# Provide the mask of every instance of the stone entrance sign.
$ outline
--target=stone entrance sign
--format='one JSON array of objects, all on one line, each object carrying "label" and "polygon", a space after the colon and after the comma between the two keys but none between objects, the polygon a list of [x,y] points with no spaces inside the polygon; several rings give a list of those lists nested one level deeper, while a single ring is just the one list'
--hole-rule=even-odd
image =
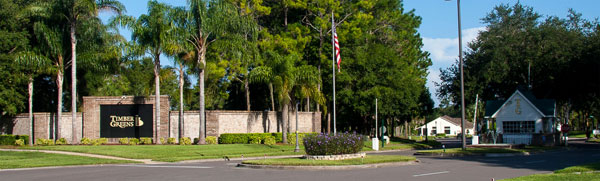
[{"label": "stone entrance sign", "polygon": [[153,109],[151,104],[133,104],[129,105],[101,105],[100,108],[100,137],[105,138],[121,138],[128,137],[132,138],[149,137],[153,137]]}]

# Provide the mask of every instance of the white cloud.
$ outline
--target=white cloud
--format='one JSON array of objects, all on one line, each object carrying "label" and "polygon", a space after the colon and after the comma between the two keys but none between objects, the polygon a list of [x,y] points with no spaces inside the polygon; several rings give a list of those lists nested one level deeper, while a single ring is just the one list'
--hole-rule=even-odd
[{"label": "white cloud", "polygon": [[[440,68],[444,69],[452,65],[458,58],[458,38],[435,38],[423,37],[423,42],[424,44],[423,49],[431,54],[430,58],[432,59],[432,65],[429,69],[428,81],[427,81],[426,85],[429,89],[433,99],[437,108],[440,102],[439,98],[435,95],[437,88],[433,82],[440,82],[440,74],[439,70]],[[479,27],[477,28],[472,28],[463,30],[463,51],[467,50],[466,44],[476,39],[480,31],[485,31],[485,27]]]}]

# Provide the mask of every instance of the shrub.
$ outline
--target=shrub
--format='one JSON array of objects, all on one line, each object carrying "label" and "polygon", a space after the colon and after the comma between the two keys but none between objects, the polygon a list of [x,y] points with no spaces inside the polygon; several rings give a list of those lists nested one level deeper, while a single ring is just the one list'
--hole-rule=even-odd
[{"label": "shrub", "polygon": [[354,133],[339,133],[336,135],[329,135],[320,133],[322,134],[311,134],[306,136],[303,140],[305,150],[308,155],[330,155],[347,154],[351,154],[360,152],[362,148],[365,141],[362,136]]},{"label": "shrub", "polygon": [[182,137],[184,138],[180,138],[179,144],[182,145],[191,145],[192,143],[191,138],[189,137]]},{"label": "shrub", "polygon": [[199,144],[199,138],[194,138],[193,142],[191,143],[195,144]]},{"label": "shrub", "polygon": [[261,144],[261,137],[257,136],[250,136],[249,139],[249,143],[252,144]]},{"label": "shrub", "polygon": [[93,144],[94,141],[89,138],[85,137],[84,136],[81,140],[81,144],[85,145],[89,145]]},{"label": "shrub", "polygon": [[146,137],[142,137],[144,138],[140,138],[140,144],[147,145],[153,144],[152,143],[152,138]]},{"label": "shrub", "polygon": [[108,143],[108,139],[106,138],[97,138],[99,139],[94,139],[92,145],[96,146],[106,144]]},{"label": "shrub", "polygon": [[140,142],[140,140],[136,138],[130,138],[128,142],[129,142],[129,145],[138,145]]},{"label": "shrub", "polygon": [[176,138],[168,138],[167,140],[167,144],[175,144],[176,142]]},{"label": "shrub", "polygon": [[18,139],[16,140],[15,141],[15,145],[20,146],[24,146],[25,144],[24,145],[24,140],[22,139]]},{"label": "shrub", "polygon": [[36,145],[46,146],[50,146],[54,145],[54,141],[51,139],[42,139],[38,138],[37,140],[36,138]]},{"label": "shrub", "polygon": [[164,138],[160,138],[159,140],[162,145],[163,143],[163,145],[167,143],[167,140]]},{"label": "shrub", "polygon": [[206,143],[209,144],[217,144],[217,137],[213,136],[209,136],[207,137],[206,138]]},{"label": "shrub", "polygon": [[444,133],[438,133],[440,134],[436,134],[436,137],[442,138],[446,137],[446,134]]},{"label": "shrub", "polygon": [[56,145],[64,145],[68,144],[67,140],[65,138],[61,138],[57,140],[56,141]]},{"label": "shrub", "polygon": [[267,145],[272,145],[276,144],[276,143],[275,139],[276,140],[274,136],[267,136],[264,140],[264,144]]},{"label": "shrub", "polygon": [[0,135],[0,145],[13,145],[15,142],[17,136],[15,135]]},{"label": "shrub", "polygon": [[127,138],[120,138],[119,141],[120,144],[125,145],[129,144],[129,139]]},{"label": "shrub", "polygon": [[24,144],[29,144],[29,135],[16,135],[16,139],[22,139],[24,142]]}]

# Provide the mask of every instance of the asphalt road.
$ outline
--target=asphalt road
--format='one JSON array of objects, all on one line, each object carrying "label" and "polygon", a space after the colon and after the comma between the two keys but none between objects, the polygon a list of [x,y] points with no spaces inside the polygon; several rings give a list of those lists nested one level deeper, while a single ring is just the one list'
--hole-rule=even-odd
[{"label": "asphalt road", "polygon": [[[570,143],[575,147],[526,156],[496,157],[485,157],[481,156],[448,158],[419,156],[420,163],[411,165],[380,168],[341,170],[283,170],[239,168],[234,166],[239,162],[224,162],[226,161],[178,164],[142,165],[121,165],[83,166],[21,170],[0,170],[0,180],[38,180],[49,181],[60,180],[68,181],[91,180],[105,181],[110,180],[142,180],[146,181],[153,180],[220,180],[275,181],[290,180],[312,181],[323,180],[329,181],[368,180],[485,180],[509,178],[540,173],[549,173],[555,170],[570,166],[600,161],[600,145],[581,144]],[[414,151],[378,153],[379,154],[394,154],[411,155]]]}]

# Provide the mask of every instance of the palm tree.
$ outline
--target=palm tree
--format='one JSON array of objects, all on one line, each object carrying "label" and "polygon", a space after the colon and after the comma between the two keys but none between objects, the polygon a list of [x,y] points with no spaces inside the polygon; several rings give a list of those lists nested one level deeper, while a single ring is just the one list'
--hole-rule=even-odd
[{"label": "palm tree", "polygon": [[175,41],[173,41],[173,33],[170,31],[174,29],[173,19],[170,15],[172,7],[166,4],[157,2],[156,0],[152,0],[148,2],[148,14],[143,14],[139,18],[123,15],[115,17],[111,22],[111,26],[115,26],[128,27],[133,31],[132,38],[143,50],[153,58],[154,62],[155,90],[155,114],[156,132],[154,136],[154,143],[156,144],[161,143],[157,140],[160,138],[160,72],[161,68],[160,63],[160,55],[167,52],[175,45]]},{"label": "palm tree", "polygon": [[275,91],[277,95],[277,99],[282,107],[282,132],[283,142],[287,144],[287,133],[290,132],[289,121],[289,110],[296,92],[311,95],[314,97],[318,104],[323,105],[325,101],[322,93],[318,90],[317,86],[320,82],[318,71],[315,67],[309,65],[297,66],[296,63],[301,59],[298,55],[294,53],[284,56],[272,51],[267,51],[265,56],[268,61],[265,66],[260,66],[256,68],[251,72],[250,77],[253,82],[272,82],[275,86]]},{"label": "palm tree", "polygon": [[71,96],[72,106],[71,110],[72,114],[72,144],[77,143],[76,135],[77,135],[76,127],[77,117],[77,108],[76,81],[77,83],[76,71],[77,67],[76,62],[77,33],[76,31],[79,24],[91,18],[97,17],[99,11],[106,10],[115,12],[119,14],[125,10],[124,6],[119,2],[115,0],[55,0],[50,8],[51,11],[64,17],[68,24],[69,29],[71,54],[71,72],[72,82],[71,89],[72,87]]},{"label": "palm tree", "polygon": [[14,61],[22,68],[22,72],[27,76],[28,86],[28,104],[30,125],[29,136],[29,145],[32,146],[33,144],[33,111],[32,113],[33,105],[32,101],[33,91],[33,78],[38,74],[52,71],[50,66],[52,61],[37,51],[24,51],[16,54]]},{"label": "palm tree", "polygon": [[231,6],[223,2],[211,2],[209,6],[204,0],[188,0],[188,5],[187,14],[184,19],[180,19],[180,26],[188,31],[186,40],[192,45],[195,51],[196,65],[198,72],[199,100],[199,111],[200,117],[199,140],[198,144],[205,144],[205,127],[206,123],[205,116],[205,80],[206,56],[207,47],[216,40],[217,36],[223,32],[226,25],[231,24],[227,22],[232,15]]}]

